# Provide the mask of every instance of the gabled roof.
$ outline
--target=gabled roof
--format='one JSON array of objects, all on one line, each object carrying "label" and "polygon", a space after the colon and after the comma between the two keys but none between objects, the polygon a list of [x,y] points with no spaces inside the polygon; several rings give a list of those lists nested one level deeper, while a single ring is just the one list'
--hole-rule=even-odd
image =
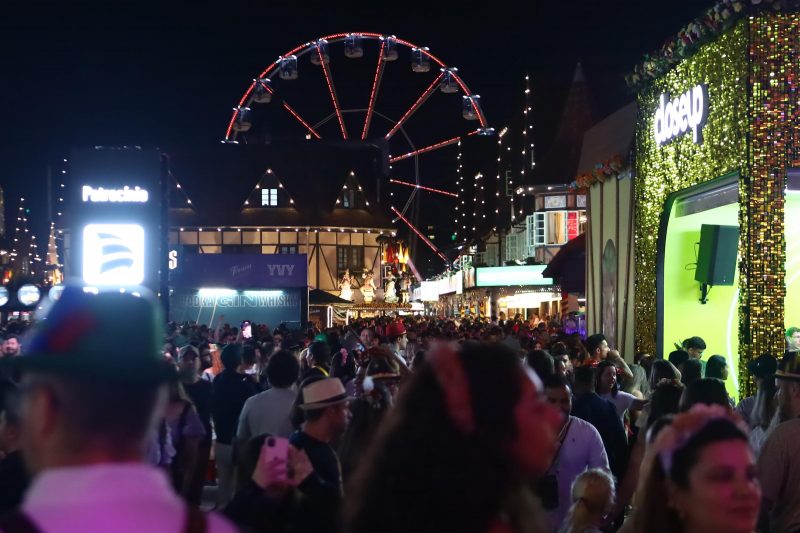
[{"label": "gabled roof", "polygon": [[581,64],[578,62],[553,144],[541,160],[537,163],[525,184],[543,184],[566,183],[570,182],[576,174],[585,132],[595,123],[595,111],[585,78]]},{"label": "gabled roof", "polygon": [[597,164],[618,155],[626,159],[633,146],[634,137],[637,114],[637,102],[631,102],[605,118],[590,129],[585,133],[582,146],[581,155],[576,174],[587,172],[591,171]]},{"label": "gabled roof", "polygon": [[[305,142],[267,145],[216,144],[209,147],[169,150],[170,171],[191,201],[191,206],[170,209],[170,223],[174,226],[319,226],[373,228],[393,228],[390,217],[376,199],[377,182],[385,181],[383,155],[379,149],[361,144]],[[263,207],[244,204],[267,171],[272,169],[294,204],[284,207]],[[336,202],[351,171],[358,176],[370,205],[362,209],[337,208]]]}]

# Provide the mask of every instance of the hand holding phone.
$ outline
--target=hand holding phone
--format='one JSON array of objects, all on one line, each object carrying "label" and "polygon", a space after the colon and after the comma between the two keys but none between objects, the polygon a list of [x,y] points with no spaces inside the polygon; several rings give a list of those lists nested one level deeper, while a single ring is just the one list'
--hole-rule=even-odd
[{"label": "hand holding phone", "polygon": [[280,437],[267,436],[265,439],[260,452],[259,459],[252,477],[253,481],[262,488],[267,490],[272,489],[282,489],[289,485],[289,477],[288,473],[289,445],[288,439]]}]

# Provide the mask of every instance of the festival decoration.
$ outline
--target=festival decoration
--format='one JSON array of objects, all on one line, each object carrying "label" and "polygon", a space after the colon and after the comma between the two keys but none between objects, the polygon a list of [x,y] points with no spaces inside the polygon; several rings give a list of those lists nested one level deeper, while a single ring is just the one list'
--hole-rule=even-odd
[{"label": "festival decoration", "polygon": [[727,31],[748,13],[773,12],[799,7],[797,0],[720,0],[700,16],[692,21],[664,43],[660,49],[644,56],[643,60],[629,73],[625,77],[628,87],[634,90],[639,90],[665,74],[670,69],[699,50],[702,46],[711,42]]},{"label": "festival decoration", "polygon": [[[637,351],[651,351],[654,347],[656,324],[656,237],[665,200],[670,193],[734,172],[740,174],[739,185],[739,363],[738,376],[742,395],[752,394],[754,385],[745,366],[753,357],[765,353],[781,353],[784,349],[785,246],[784,207],[785,176],[788,168],[800,165],[800,134],[794,126],[800,118],[798,98],[800,71],[794,58],[800,56],[800,14],[761,10],[757,15],[743,19],[651,84],[641,88],[638,97],[640,110],[654,110],[661,93],[678,94],[697,83],[707,83],[710,106],[709,117],[703,131],[704,143],[698,146],[689,134],[659,147],[653,132],[653,113],[641,112],[637,129],[637,166],[635,259],[636,263],[635,295]],[[784,8],[788,3],[763,1],[766,8]]]},{"label": "festival decoration", "polygon": [[616,155],[611,158],[596,164],[591,171],[578,175],[569,185],[570,188],[579,192],[584,192],[596,183],[602,183],[609,179],[617,179],[622,172],[625,166],[625,162],[621,155]]}]

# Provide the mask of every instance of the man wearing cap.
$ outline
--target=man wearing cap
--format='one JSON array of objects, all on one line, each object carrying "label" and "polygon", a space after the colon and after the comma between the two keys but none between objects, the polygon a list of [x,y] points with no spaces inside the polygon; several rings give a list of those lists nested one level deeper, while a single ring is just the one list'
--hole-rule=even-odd
[{"label": "man wearing cap", "polygon": [[400,319],[389,324],[386,329],[386,335],[389,348],[396,357],[404,357],[407,343],[407,339],[405,325]]},{"label": "man wearing cap", "polygon": [[349,397],[339,378],[322,378],[314,375],[302,384],[297,400],[298,406],[305,417],[301,429],[289,436],[290,443],[296,448],[305,452],[314,470],[303,483],[304,492],[314,495],[315,507],[315,533],[333,533],[341,530],[342,479],[339,460],[330,443],[345,432],[350,418],[349,403],[353,398]]},{"label": "man wearing cap", "polygon": [[144,444],[153,421],[161,416],[165,397],[164,382],[175,378],[175,371],[159,359],[159,343],[162,339],[161,320],[154,305],[146,298],[118,292],[87,293],[77,287],[68,287],[46,317],[38,321],[25,355],[16,359],[22,372],[21,443],[27,464],[35,476],[19,512],[0,519],[0,530],[10,532],[41,533],[112,531],[116,533],[167,532],[234,532],[234,528],[220,517],[191,509],[175,494],[165,473],[142,462]]},{"label": "man wearing cap", "polygon": [[782,422],[774,428],[765,441],[758,461],[758,470],[763,492],[762,516],[769,524],[769,531],[779,532],[792,532],[800,530],[800,456],[797,452],[797,444],[800,439],[800,357],[795,353],[786,353],[775,375],[778,392],[779,415]]},{"label": "man wearing cap", "polygon": [[342,382],[337,378],[324,378],[303,386],[300,392],[301,402],[298,407],[303,411],[304,421],[301,429],[290,435],[290,442],[298,449],[305,450],[313,466],[318,479],[324,486],[341,494],[342,488],[341,470],[338,458],[330,443],[337,437],[343,434],[347,427],[350,418],[349,403],[353,398],[348,396]]}]

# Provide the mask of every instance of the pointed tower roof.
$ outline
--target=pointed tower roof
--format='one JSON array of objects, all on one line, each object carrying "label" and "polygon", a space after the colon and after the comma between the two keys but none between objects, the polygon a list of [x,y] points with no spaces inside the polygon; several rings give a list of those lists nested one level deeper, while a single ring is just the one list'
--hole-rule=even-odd
[{"label": "pointed tower roof", "polygon": [[582,65],[578,61],[554,140],[550,148],[537,164],[528,179],[531,184],[554,184],[570,182],[576,174],[581,152],[584,134],[596,121],[594,105],[587,85]]}]

